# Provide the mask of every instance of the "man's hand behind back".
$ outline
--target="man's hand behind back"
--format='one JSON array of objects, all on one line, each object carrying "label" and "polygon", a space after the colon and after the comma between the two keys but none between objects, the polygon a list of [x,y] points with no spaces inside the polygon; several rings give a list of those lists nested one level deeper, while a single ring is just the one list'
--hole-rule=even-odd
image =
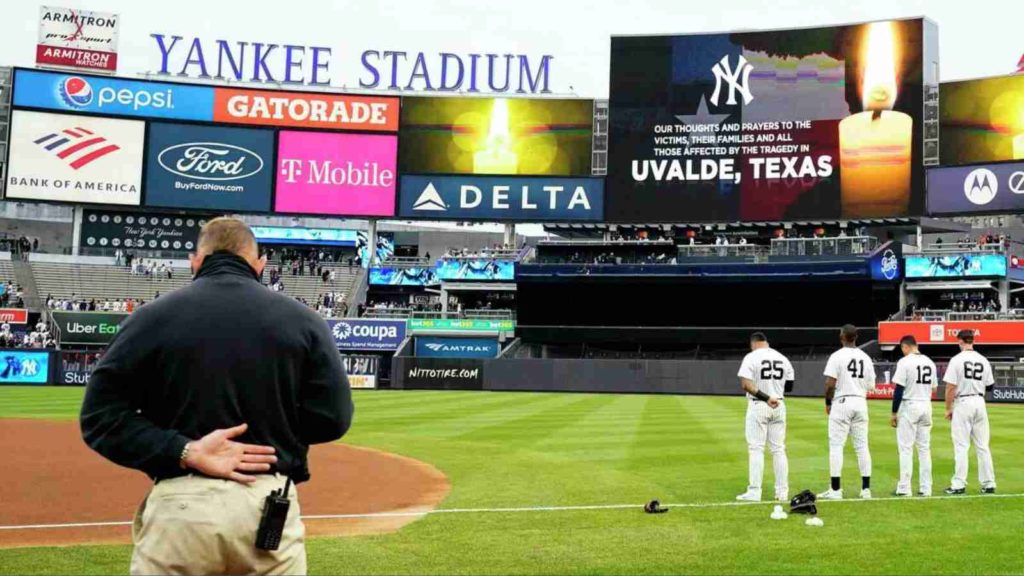
[{"label": "man's hand behind back", "polygon": [[188,454],[182,463],[185,467],[196,471],[210,477],[227,479],[242,483],[252,483],[256,477],[241,472],[265,472],[270,470],[271,465],[277,462],[273,447],[236,442],[232,439],[244,434],[247,429],[246,423],[231,428],[216,430],[189,444]]}]

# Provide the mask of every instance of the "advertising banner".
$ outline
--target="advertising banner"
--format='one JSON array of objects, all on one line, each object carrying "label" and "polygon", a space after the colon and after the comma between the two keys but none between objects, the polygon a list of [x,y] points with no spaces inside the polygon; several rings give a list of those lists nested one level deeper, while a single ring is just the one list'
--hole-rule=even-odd
[{"label": "advertising banner", "polygon": [[1024,75],[1016,75],[941,83],[940,91],[940,114],[941,164],[945,166],[1024,160],[1024,79]]},{"label": "advertising banner", "polygon": [[559,176],[591,176],[593,105],[592,100],[431,97],[405,97],[402,104],[400,167],[402,173]]},{"label": "advertising banner", "polygon": [[1007,273],[1007,260],[1005,255],[997,254],[949,254],[951,255],[931,256],[910,255],[905,258],[905,274],[907,279],[924,278],[954,278],[977,277],[1005,277]]},{"label": "advertising banner", "polygon": [[[378,232],[375,253],[377,262],[383,262],[394,256],[395,252],[394,233],[390,232]],[[366,231],[357,231],[357,252],[359,260],[364,268],[369,268],[371,263],[371,253],[369,236]]]},{"label": "advertising banner", "polygon": [[399,217],[437,220],[540,221],[602,221],[604,214],[604,178],[559,178],[503,176],[439,176],[403,175],[401,179]]},{"label": "advertising banner", "polygon": [[268,226],[250,226],[258,242],[262,244],[287,244],[291,243],[342,246],[356,246],[358,235],[357,231],[351,230],[324,228],[295,228]]},{"label": "advertising banner", "polygon": [[990,399],[992,402],[1011,403],[1024,403],[1024,386],[993,386]]},{"label": "advertising banner", "polygon": [[138,248],[185,251],[192,251],[196,247],[199,231],[206,221],[204,217],[159,214],[90,210],[86,209],[83,215],[81,230],[81,246],[86,247],[133,249]]},{"label": "advertising banner", "polygon": [[18,69],[14,74],[13,106],[18,107],[30,107],[66,111],[128,116],[185,120],[208,121],[213,120],[213,87],[207,86],[174,84]]},{"label": "advertising banner", "polygon": [[56,382],[57,385],[65,385],[84,386],[88,384],[89,378],[92,370],[98,362],[102,353],[94,352],[61,351],[60,354],[60,367],[59,376]]},{"label": "advertising banner", "polygon": [[369,285],[412,286],[435,286],[440,284],[440,280],[437,276],[436,268],[406,268],[372,267],[369,271]]},{"label": "advertising banner", "polygon": [[510,319],[497,320],[477,319],[441,319],[411,318],[408,322],[409,332],[512,332],[515,328],[515,321]]},{"label": "advertising banner", "polygon": [[508,260],[482,259],[469,260],[441,260],[437,262],[436,271],[439,280],[471,280],[494,281],[513,281],[515,277],[515,262]]},{"label": "advertising banner", "polygon": [[[908,216],[924,210],[924,164],[937,163],[937,35],[933,23],[917,19],[831,27],[710,34],[613,37],[611,45],[607,220],[618,222],[748,221]],[[929,125],[932,138],[925,144]]]},{"label": "advertising banner", "polygon": [[892,282],[899,281],[902,277],[901,271],[902,251],[902,243],[897,241],[889,241],[884,245],[877,249],[871,256],[869,260],[870,273],[873,280],[885,282]]},{"label": "advertising banner", "polygon": [[129,316],[123,313],[51,311],[51,315],[57,328],[58,341],[60,345],[75,344],[109,344],[118,332],[120,323]]},{"label": "advertising banner", "polygon": [[117,68],[117,54],[119,23],[118,14],[80,10],[71,8],[40,6],[40,18],[35,62],[37,66],[55,66],[115,72]]},{"label": "advertising banner", "polygon": [[28,313],[27,309],[21,308],[2,308],[0,311],[0,323],[14,324],[21,325],[27,324],[28,320]]},{"label": "advertising banner", "polygon": [[393,132],[398,130],[400,101],[398,97],[376,97],[356,95],[324,94],[221,88],[215,88],[213,119],[218,122],[332,130],[385,131]]},{"label": "advertising banner", "polygon": [[390,351],[398,349],[406,335],[406,320],[366,319],[332,319],[327,321],[339,350],[363,350]]},{"label": "advertising banner", "polygon": [[348,216],[394,216],[395,206],[397,136],[389,135],[343,134],[282,131],[279,135],[275,212]]},{"label": "advertising banner", "polygon": [[[1017,212],[1024,211],[1024,162],[1003,163],[980,166],[953,166],[929,169],[927,176],[927,202],[928,212],[934,215],[976,213]],[[1024,98],[1022,98],[1021,114],[1024,115]]]},{"label": "advertising banner", "polygon": [[274,134],[270,131],[253,129],[186,125],[155,122],[150,125],[146,166],[146,205],[155,207],[192,208],[211,210],[269,212],[273,177]]},{"label": "advertising banner", "polygon": [[481,390],[483,386],[484,379],[483,375],[484,369],[483,359],[420,358],[409,358],[405,364],[405,372],[402,384],[405,389]]},{"label": "advertising banner", "polygon": [[12,112],[10,134],[8,176],[6,194],[7,199],[17,199],[127,205],[139,205],[141,196],[142,157],[145,123],[140,121],[87,117],[16,110]]},{"label": "advertising banner", "polygon": [[975,343],[981,345],[1024,345],[1024,321],[956,321],[938,322],[916,321],[879,322],[879,344],[898,344],[901,337],[905,335],[913,335],[920,344],[958,344],[957,335],[960,330],[969,329],[975,331]]},{"label": "advertising banner", "polygon": [[501,350],[497,339],[475,338],[449,338],[422,336],[416,336],[415,355],[419,357],[454,358],[495,358]]},{"label": "advertising banner", "polygon": [[376,388],[379,359],[377,356],[366,356],[346,355],[342,354],[342,362],[348,378],[349,384],[352,389],[371,389]]},{"label": "advertising banner", "polygon": [[0,350],[0,384],[47,384],[49,380],[49,365],[50,353],[45,351]]}]

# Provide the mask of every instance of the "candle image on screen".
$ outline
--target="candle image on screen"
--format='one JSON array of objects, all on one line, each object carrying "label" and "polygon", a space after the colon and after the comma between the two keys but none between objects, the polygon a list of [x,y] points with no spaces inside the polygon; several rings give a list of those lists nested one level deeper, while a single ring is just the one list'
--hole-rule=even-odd
[{"label": "candle image on screen", "polygon": [[894,25],[890,22],[869,23],[864,45],[864,70],[861,88],[865,111],[849,116],[839,122],[842,212],[844,217],[872,217],[905,214],[909,206],[911,187],[911,171],[913,119],[907,114],[892,110],[897,97],[896,44]]},{"label": "candle image on screen", "polygon": [[516,174],[518,170],[518,157],[511,147],[508,104],[505,99],[497,98],[494,102],[490,116],[488,133],[484,143],[483,149],[474,153],[474,174]]}]

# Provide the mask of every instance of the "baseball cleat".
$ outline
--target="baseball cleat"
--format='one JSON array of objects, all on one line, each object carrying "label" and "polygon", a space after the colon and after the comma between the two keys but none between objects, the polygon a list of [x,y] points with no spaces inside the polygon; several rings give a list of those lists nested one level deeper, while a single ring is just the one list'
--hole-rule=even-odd
[{"label": "baseball cleat", "polygon": [[758,502],[762,499],[760,493],[748,490],[748,491],[744,493],[737,496],[736,499],[737,501]]},{"label": "baseball cleat", "polygon": [[892,494],[893,497],[909,497],[913,496],[909,492],[905,492],[893,491]]},{"label": "baseball cleat", "polygon": [[817,498],[824,500],[843,500],[843,493],[842,489],[836,490],[830,489],[825,492],[818,494]]},{"label": "baseball cleat", "polygon": [[781,502],[789,502],[789,498],[788,493],[784,492],[780,492],[775,495],[775,500]]},{"label": "baseball cleat", "polygon": [[932,496],[932,492],[930,490],[928,491],[920,491],[916,494],[921,497],[928,497]]},{"label": "baseball cleat", "polygon": [[866,488],[862,489],[859,495],[860,499],[870,499],[872,498],[872,494],[870,489]]},{"label": "baseball cleat", "polygon": [[958,489],[950,487],[946,489],[945,488],[944,493],[948,495],[962,495],[966,493],[965,488],[960,488]]},{"label": "baseball cleat", "polygon": [[984,494],[995,494],[996,492],[996,488],[994,487],[984,487],[986,488],[982,488],[981,493]]}]

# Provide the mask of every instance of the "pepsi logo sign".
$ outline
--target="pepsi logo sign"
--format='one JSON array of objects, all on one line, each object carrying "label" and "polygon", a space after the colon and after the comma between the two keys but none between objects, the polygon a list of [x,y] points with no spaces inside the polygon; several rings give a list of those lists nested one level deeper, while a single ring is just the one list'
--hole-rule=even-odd
[{"label": "pepsi logo sign", "polygon": [[225,181],[241,179],[255,175],[263,169],[264,163],[260,155],[248,149],[233,145],[214,142],[181,143],[162,150],[157,159],[160,166],[169,172],[180,176],[197,180],[214,181]]},{"label": "pepsi logo sign", "polygon": [[91,85],[84,78],[76,76],[71,76],[64,80],[60,85],[59,91],[61,99],[70,106],[80,108],[88,106],[93,101],[93,90]]}]

